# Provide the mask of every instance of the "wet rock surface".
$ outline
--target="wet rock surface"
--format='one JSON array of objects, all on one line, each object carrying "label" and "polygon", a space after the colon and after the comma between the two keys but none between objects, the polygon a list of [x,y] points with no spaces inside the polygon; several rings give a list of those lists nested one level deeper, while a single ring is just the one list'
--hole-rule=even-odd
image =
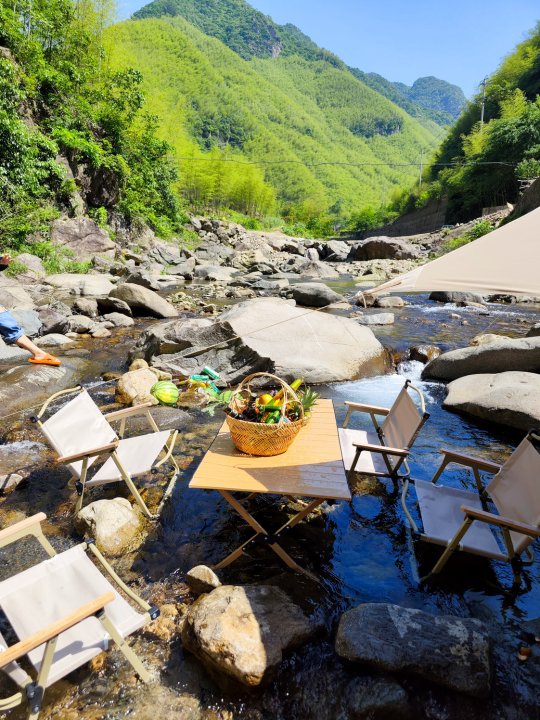
[{"label": "wet rock surface", "polygon": [[336,638],[336,652],[348,661],[363,663],[385,671],[417,675],[458,692],[480,696],[488,696],[490,692],[490,641],[485,627],[477,620],[443,616],[435,616],[421,611],[383,603],[361,605],[348,611],[341,617]]},{"label": "wet rock surface", "polygon": [[197,656],[220,681],[223,674],[247,687],[255,687],[268,682],[275,673],[287,651],[302,644],[313,635],[314,629],[303,613],[281,589],[270,586],[259,585],[242,587],[222,586],[199,598],[189,610],[182,629],[182,641],[185,647]]},{"label": "wet rock surface", "polygon": [[144,537],[144,524],[142,516],[139,510],[133,507],[127,499],[119,497],[118,498],[97,500],[82,508],[76,517],[75,523],[78,530],[83,533],[86,537],[95,539],[98,549],[106,555],[112,557],[118,557],[136,549],[142,544]]}]

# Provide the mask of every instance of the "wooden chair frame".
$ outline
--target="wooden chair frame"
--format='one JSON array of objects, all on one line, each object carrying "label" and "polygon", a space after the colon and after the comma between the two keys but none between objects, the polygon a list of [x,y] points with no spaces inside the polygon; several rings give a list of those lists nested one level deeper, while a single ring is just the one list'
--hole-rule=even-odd
[{"label": "wooden chair frame", "polygon": [[[406,447],[398,448],[387,446],[383,429],[377,420],[377,416],[386,416],[391,412],[390,408],[346,401],[345,404],[348,408],[343,424],[343,428],[347,427],[353,412],[361,412],[369,414],[374,428],[380,440],[380,446],[366,443],[353,443],[356,449],[354,459],[347,473],[348,480],[351,481],[353,477],[362,452],[375,452],[382,455],[387,469],[386,473],[379,472],[365,473],[379,477],[389,477],[397,488],[397,481],[411,475],[407,460],[410,451],[423,426],[430,416],[426,409],[423,393],[407,379],[405,383],[405,389],[411,389],[418,394],[421,406],[422,416],[416,431]],[[399,470],[403,464],[405,471],[405,475],[400,475]],[[390,457],[398,459],[393,466],[390,461]]]},{"label": "wooden chair frame", "polygon": [[[86,603],[70,614],[0,652],[0,670],[11,663],[15,662],[42,644],[47,643],[40,669],[34,681],[28,673],[21,685],[21,690],[7,698],[0,699],[0,711],[16,708],[26,700],[28,704],[28,720],[37,720],[41,710],[48,677],[52,665],[57,638],[65,631],[92,616],[96,617],[144,683],[150,682],[150,675],[139,658],[107,617],[104,610],[105,606],[116,598],[112,592],[108,592]],[[0,531],[0,549],[5,547],[25,537],[33,536],[51,558],[58,554],[44,535],[41,524],[46,518],[45,513],[39,513]],[[80,544],[86,551],[90,552],[113,582],[144,611],[145,624],[154,620],[159,616],[159,610],[149,604],[137,595],[124,583],[105,559],[92,541]]]},{"label": "wooden chair frame", "polygon": [[[180,469],[173,455],[174,448],[177,437],[179,431],[172,431],[164,449],[164,456],[154,464],[151,472],[156,472],[159,467],[168,462],[172,465],[173,470],[163,496],[156,513],[151,513],[134,483],[130,474],[124,466],[116,451],[120,441],[67,456],[58,457],[55,463],[67,465],[82,459],[82,468],[80,477],[76,482],[76,488],[78,496],[75,512],[79,512],[82,508],[89,466],[88,461],[92,458],[105,459],[110,456],[118,469],[122,479],[126,484],[143,514],[148,518],[154,520],[158,518],[165,503],[170,496],[180,473]],[[119,439],[123,439],[126,427],[126,421],[131,417],[144,414],[149,426],[153,432],[161,432],[151,413],[152,403],[148,402],[131,407],[102,414],[109,423],[120,421],[117,433]],[[41,419],[50,403],[61,396],[83,390],[81,386],[57,392],[47,399],[37,415],[30,419],[41,427]]]},{"label": "wooden chair frame", "polygon": [[[483,509],[475,508],[463,504],[460,508],[464,515],[463,522],[449,542],[430,572],[420,579],[424,581],[441,572],[453,553],[461,549],[460,544],[472,524],[476,520],[500,528],[507,555],[504,560],[512,565],[514,576],[514,584],[519,584],[521,580],[521,567],[530,564],[534,561],[534,552],[528,547],[524,549],[529,559],[525,560],[516,554],[509,533],[513,531],[521,533],[532,538],[540,538],[540,529],[531,525],[492,513],[488,509],[489,495],[481,480],[480,471],[495,474],[501,469],[501,465],[483,459],[477,458],[446,449],[441,449],[442,460],[431,481],[435,485],[448,465],[454,463],[468,468],[472,471],[476,486]],[[401,498],[402,507],[409,524],[415,536],[426,542],[432,542],[429,537],[420,531],[409,511],[406,501],[410,486],[415,481],[407,477],[404,482]]]}]

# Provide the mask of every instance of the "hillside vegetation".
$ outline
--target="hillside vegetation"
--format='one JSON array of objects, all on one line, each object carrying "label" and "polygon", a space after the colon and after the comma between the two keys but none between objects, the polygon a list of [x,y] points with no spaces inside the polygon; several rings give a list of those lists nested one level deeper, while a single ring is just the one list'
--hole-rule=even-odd
[{"label": "hillside vegetation", "polygon": [[[482,208],[516,201],[519,189],[518,180],[540,176],[540,23],[520,45],[506,58],[488,80],[486,86],[485,123],[480,125],[481,95],[477,95],[459,118],[436,154],[429,175],[431,193],[448,193],[450,200],[450,220],[462,220],[479,215]],[[457,163],[458,167],[440,167],[446,163]]]},{"label": "hillside vegetation", "polygon": [[[90,213],[104,223],[112,210],[122,214],[128,223],[146,222],[163,235],[177,231],[184,218],[173,186],[177,170],[169,160],[169,146],[156,134],[156,120],[145,112],[140,72],[127,67],[120,71],[109,70],[105,65],[101,37],[111,9],[104,0],[80,0],[76,4],[69,0],[35,0],[31,3],[14,0],[0,0],[0,242],[5,247],[20,248],[30,233],[36,238],[47,233],[50,220],[61,212],[71,212],[74,191],[80,191]],[[41,253],[46,256],[49,248],[42,246]]]},{"label": "hillside vegetation", "polygon": [[[149,109],[159,117],[162,137],[175,148],[179,171],[179,189],[189,205],[199,210],[230,208],[248,215],[285,215],[292,223],[303,223],[317,232],[330,231],[333,222],[348,216],[354,208],[390,199],[393,192],[417,179],[420,155],[436,146],[435,134],[356,78],[340,62],[322,51],[317,59],[285,52],[274,58],[269,44],[264,44],[265,50],[248,61],[215,38],[208,37],[182,17],[147,17],[178,6],[178,0],[154,3],[137,14],[148,19],[131,20],[114,26],[106,33],[112,68],[119,70],[132,66],[141,69],[144,79],[142,85]],[[249,7],[239,1],[215,2],[204,4]],[[199,4],[182,1],[182,5],[199,9]],[[267,42],[273,35],[260,32]],[[207,30],[209,17],[204,14]]]}]

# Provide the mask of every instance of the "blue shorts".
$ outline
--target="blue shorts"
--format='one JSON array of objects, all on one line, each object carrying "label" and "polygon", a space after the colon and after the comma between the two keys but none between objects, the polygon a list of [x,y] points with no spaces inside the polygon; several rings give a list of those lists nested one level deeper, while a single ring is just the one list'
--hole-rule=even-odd
[{"label": "blue shorts", "polygon": [[14,344],[20,337],[24,335],[24,331],[11,314],[7,312],[0,312],[0,335],[7,344]]}]

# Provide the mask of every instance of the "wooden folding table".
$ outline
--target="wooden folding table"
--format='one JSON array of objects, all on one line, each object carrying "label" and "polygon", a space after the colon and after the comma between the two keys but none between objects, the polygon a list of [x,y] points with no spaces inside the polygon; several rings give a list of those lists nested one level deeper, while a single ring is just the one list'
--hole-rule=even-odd
[{"label": "wooden folding table", "polygon": [[[344,468],[333,405],[331,400],[320,400],[313,409],[308,424],[302,429],[290,448],[283,454],[270,457],[260,457],[245,455],[236,449],[231,439],[227,425],[225,421],[189,484],[189,488],[217,490],[243,519],[255,530],[255,534],[214,567],[220,569],[238,559],[251,545],[265,543],[290,567],[296,571],[310,574],[298,565],[278,543],[280,535],[301,521],[319,505],[326,500],[352,500]],[[234,496],[233,492],[247,492],[250,498],[258,494],[276,494],[294,498],[300,497],[313,498],[306,506],[286,523],[272,533],[267,531],[248,511],[244,505]]]}]

